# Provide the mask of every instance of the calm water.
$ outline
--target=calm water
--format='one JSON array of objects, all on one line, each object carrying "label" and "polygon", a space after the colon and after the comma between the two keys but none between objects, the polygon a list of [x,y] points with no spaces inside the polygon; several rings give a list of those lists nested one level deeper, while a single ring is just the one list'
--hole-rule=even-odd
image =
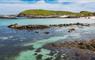
[{"label": "calm water", "polygon": [[0,26],[3,26],[12,24],[16,23],[24,25],[27,24],[42,24],[40,25],[44,24],[42,25],[55,24],[60,24],[73,23],[78,23],[76,22],[85,23],[83,22],[88,23],[95,23],[95,20],[91,19],[93,20],[89,19],[63,19],[59,18],[61,19],[55,18],[57,19],[51,18],[49,19],[0,19]]},{"label": "calm water", "polygon": [[[59,29],[54,28],[42,30],[36,30],[41,33],[35,33],[35,31],[31,31],[23,30],[19,31],[21,30],[16,30],[8,28],[7,27],[8,25],[16,23],[23,25],[26,24],[26,25],[31,24],[44,24],[44,25],[48,24],[46,25],[51,24],[59,24],[74,23],[78,23],[76,22],[85,23],[83,22],[88,23],[94,23],[95,21],[95,20],[93,20],[87,19],[89,20],[85,19],[55,19],[51,18],[53,19],[0,19],[0,28],[1,26],[0,31],[0,46],[3,47],[5,45],[11,45],[12,44],[13,45],[22,44],[27,42],[39,40],[47,38],[58,35],[62,35],[62,36],[66,34],[65,32],[67,31],[63,30],[63,32],[57,32],[55,31]],[[44,34],[44,32],[48,32],[49,30],[50,34]],[[65,34],[62,34],[63,33]]]},{"label": "calm water", "polygon": [[[16,30],[8,28],[7,27],[8,25],[16,23],[23,25],[36,24],[46,25],[53,24],[59,24],[74,23],[80,22],[81,23],[95,23],[95,20],[87,19],[0,19],[0,60],[13,60],[13,58],[9,59],[10,56],[14,57],[16,55],[20,55],[15,59],[18,60],[32,60],[30,59],[36,60],[34,54],[33,56],[34,50],[22,52],[20,52],[24,50],[31,49],[27,46],[31,46],[31,48],[32,48],[31,44],[32,46],[33,44],[34,48],[38,48],[42,47],[42,45],[60,40],[68,39],[69,40],[74,39],[72,40],[77,39],[81,39],[79,40],[86,39],[94,39],[95,35],[95,27],[86,27],[81,29],[77,29],[77,31],[70,33],[67,32],[67,29],[69,28],[53,28],[41,30],[34,30],[30,31],[24,30]],[[43,54],[46,58],[46,54],[47,55],[49,51],[48,51],[44,49],[43,49],[41,54]],[[45,32],[50,32],[49,34],[45,34]],[[43,51],[47,51],[47,53],[46,53]],[[35,32],[39,32],[40,33],[35,33]],[[24,58],[27,57],[26,59]],[[29,54],[30,53],[32,54]]]}]

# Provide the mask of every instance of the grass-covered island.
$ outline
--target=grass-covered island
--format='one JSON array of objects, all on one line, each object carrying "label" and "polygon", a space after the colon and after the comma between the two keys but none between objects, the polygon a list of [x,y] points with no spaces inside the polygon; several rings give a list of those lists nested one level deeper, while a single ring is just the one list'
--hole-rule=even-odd
[{"label": "grass-covered island", "polygon": [[37,9],[39,10],[35,9],[36,10],[31,9],[30,10],[26,10],[21,12],[16,15],[0,15],[0,18],[10,19],[23,18],[95,18],[95,12],[85,11],[76,12],[66,11],[59,11],[49,10],[45,10]]},{"label": "grass-covered island", "polygon": [[21,17],[34,18],[63,18],[61,17],[66,18],[78,18],[82,17],[95,16],[95,12],[83,11],[78,12],[64,11],[58,11],[48,10],[44,10],[38,9],[40,10],[27,10],[23,11],[17,15],[19,16],[17,17]]}]

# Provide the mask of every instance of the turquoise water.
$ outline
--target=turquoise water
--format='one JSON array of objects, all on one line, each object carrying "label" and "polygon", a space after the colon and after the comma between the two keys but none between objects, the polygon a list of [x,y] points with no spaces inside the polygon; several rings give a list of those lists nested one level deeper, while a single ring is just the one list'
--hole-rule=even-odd
[{"label": "turquoise water", "polygon": [[44,24],[42,25],[55,24],[60,24],[73,23],[78,23],[76,22],[85,23],[83,22],[88,23],[94,23],[95,21],[95,20],[87,19],[65,19],[59,18],[61,19],[57,18],[52,18],[48,19],[0,19],[0,26],[3,26],[12,24],[16,23],[24,25],[27,24],[42,24],[40,25]]},{"label": "turquoise water", "polygon": [[[23,25],[36,24],[44,25],[55,24],[62,24],[75,23],[79,22],[80,23],[95,23],[95,20],[87,19],[61,19],[55,18],[52,18],[48,19],[0,19],[0,57],[1,55],[0,60],[5,60],[3,59],[10,55],[13,55],[13,57],[16,53],[15,59],[18,60],[36,60],[36,56],[34,54],[36,49],[40,48],[44,45],[48,43],[50,43],[63,40],[68,39],[66,40],[80,39],[80,38],[82,39],[95,38],[95,27],[86,27],[81,29],[77,29],[77,31],[70,33],[67,32],[67,29],[69,28],[53,28],[42,30],[36,30],[40,33],[35,33],[35,29],[34,31],[20,30],[16,30],[8,28],[7,27],[8,25],[16,23]],[[41,49],[40,55],[41,53],[43,56],[43,60],[48,57],[51,57],[48,55],[50,52],[50,51],[45,49]],[[33,47],[31,46],[32,44],[34,49],[35,48],[34,50],[25,50],[23,49],[29,46],[31,48]],[[44,34],[44,32],[50,32],[50,34]],[[8,60],[7,58],[6,60]]]},{"label": "turquoise water", "polygon": [[[36,60],[36,56],[34,54],[36,49],[39,48],[40,48],[44,45],[48,43],[50,43],[63,39],[63,40],[67,38],[69,36],[63,36],[65,37],[61,36],[63,37],[54,37],[47,39],[35,42],[35,43],[28,44],[24,44],[27,46],[28,45],[33,45],[33,46],[35,49],[31,51],[30,50],[23,52],[22,51],[18,57],[16,57],[16,60]],[[47,58],[51,56],[47,55],[51,52],[50,51],[46,49],[41,49],[41,52],[39,54],[43,55],[42,60],[46,59]]]}]

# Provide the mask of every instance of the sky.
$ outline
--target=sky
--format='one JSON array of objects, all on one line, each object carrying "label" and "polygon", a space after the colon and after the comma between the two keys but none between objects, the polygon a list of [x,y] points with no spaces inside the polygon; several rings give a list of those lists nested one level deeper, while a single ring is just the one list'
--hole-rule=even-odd
[{"label": "sky", "polygon": [[32,9],[41,9],[50,10],[54,10],[69,11],[77,12],[84,11],[93,11],[91,12],[95,11],[95,6],[94,8],[95,4],[95,0],[0,0],[0,15],[12,15],[17,14],[25,10]]}]

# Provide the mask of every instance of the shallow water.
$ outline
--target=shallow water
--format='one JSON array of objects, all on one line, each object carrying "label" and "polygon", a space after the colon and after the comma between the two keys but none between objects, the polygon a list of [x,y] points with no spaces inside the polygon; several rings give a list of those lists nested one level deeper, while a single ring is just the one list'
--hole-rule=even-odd
[{"label": "shallow water", "polygon": [[85,23],[83,22],[88,23],[95,23],[95,20],[91,19],[65,19],[59,18],[61,19],[57,18],[51,18],[47,19],[0,19],[0,26],[8,25],[16,23],[23,25],[32,24],[39,24],[43,25],[56,24],[62,24],[75,23],[80,22],[81,23]]},{"label": "shallow water", "polygon": [[[69,40],[84,40],[95,39],[95,28],[94,26],[92,27],[76,28],[76,31],[70,33],[68,32],[68,28],[63,28],[65,27],[59,28],[52,28],[40,30],[18,30],[7,28],[8,25],[16,23],[23,25],[26,24],[24,25],[33,24],[42,24],[40,25],[44,24],[42,25],[57,24],[72,23],[78,23],[76,22],[85,23],[83,22],[88,23],[95,23],[95,20],[85,19],[0,19],[0,57],[1,55],[0,60],[2,59],[3,60],[14,60],[13,57],[17,57],[14,59],[19,60],[32,60],[30,59],[36,60],[36,58],[34,54],[35,53],[34,51],[39,48],[40,48],[44,45],[48,43],[54,42],[57,41],[62,41],[62,42],[66,40],[66,41]],[[40,54],[44,55],[43,58],[44,60],[46,57],[50,57],[47,55],[49,52],[49,50],[43,49],[42,49],[40,53]],[[49,34],[45,34],[45,32],[49,32]],[[33,46],[34,50],[31,50]],[[47,51],[47,53],[43,52],[46,51]],[[36,33],[37,32],[39,33]]]}]

